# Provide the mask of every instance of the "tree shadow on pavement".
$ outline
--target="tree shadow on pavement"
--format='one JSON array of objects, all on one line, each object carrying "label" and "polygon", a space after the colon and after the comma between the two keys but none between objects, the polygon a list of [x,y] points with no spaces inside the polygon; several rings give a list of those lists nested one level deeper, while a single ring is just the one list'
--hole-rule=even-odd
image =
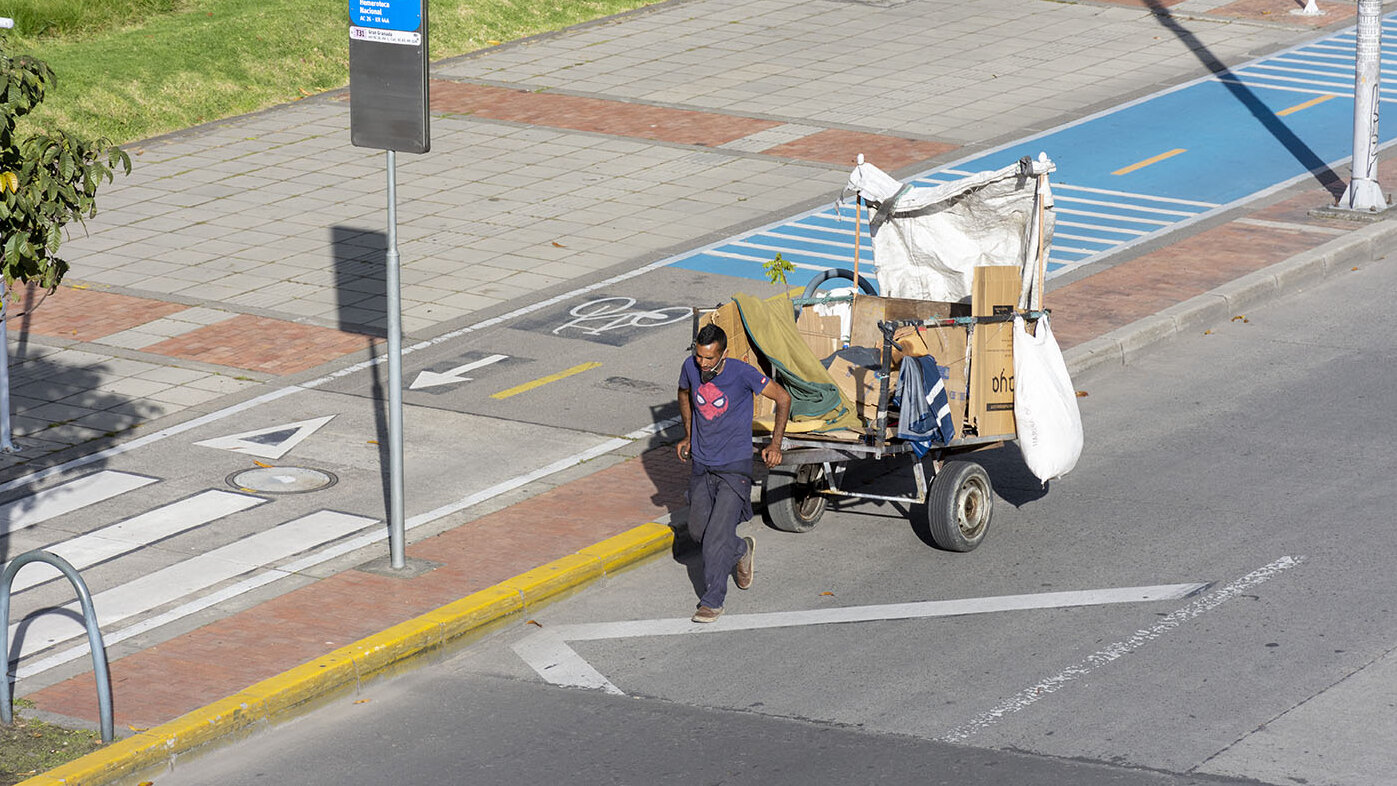
[{"label": "tree shadow on pavement", "polygon": [[[119,375],[101,356],[91,355],[92,362],[84,365],[81,351],[65,351],[60,347],[30,343],[31,309],[23,302],[17,302],[6,325],[12,342],[8,348],[10,423],[14,453],[0,453],[0,564],[30,547],[48,546],[31,537],[26,543],[17,533],[39,522],[34,518],[42,501],[35,492],[98,472],[109,463],[102,451],[113,446],[133,428],[166,414],[167,408],[161,404],[103,390],[101,385]],[[72,468],[56,469],[66,463],[86,459]]]}]

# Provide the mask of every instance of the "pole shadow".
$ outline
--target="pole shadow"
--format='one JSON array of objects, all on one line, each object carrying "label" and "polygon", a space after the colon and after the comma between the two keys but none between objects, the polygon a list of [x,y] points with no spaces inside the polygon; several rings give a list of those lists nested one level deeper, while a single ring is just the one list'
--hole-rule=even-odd
[{"label": "pole shadow", "polygon": [[[378,339],[386,336],[387,300],[386,288],[387,236],[385,232],[340,225],[330,227],[330,244],[334,267],[337,328],[343,331],[363,334],[371,358],[377,362],[387,350]],[[388,416],[387,368],[385,363],[375,362],[370,368],[370,400],[373,410],[385,523],[391,517],[390,438]]]},{"label": "pole shadow", "polygon": [[1146,5],[1163,27],[1179,39],[1237,100],[1248,109],[1252,116],[1304,166],[1331,195],[1337,205],[1345,189],[1345,182],[1248,87],[1220,60],[1158,0],[1145,0]]}]

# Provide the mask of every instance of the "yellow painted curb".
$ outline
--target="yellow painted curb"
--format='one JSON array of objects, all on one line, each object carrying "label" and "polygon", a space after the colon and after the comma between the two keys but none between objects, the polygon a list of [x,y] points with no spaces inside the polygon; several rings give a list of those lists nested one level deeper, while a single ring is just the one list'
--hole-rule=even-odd
[{"label": "yellow painted curb", "polygon": [[170,762],[178,754],[241,731],[276,720],[335,692],[355,690],[367,679],[441,650],[448,644],[484,630],[498,622],[670,548],[674,532],[667,526],[650,522],[382,631],[284,672],[160,726],[113,743],[100,750],[22,782],[19,786],[97,786]]},{"label": "yellow painted curb", "polygon": [[634,528],[592,546],[579,550],[578,554],[595,558],[600,561],[605,574],[609,575],[634,564],[640,559],[671,547],[674,539],[674,532],[669,526],[655,523],[649,523]]}]

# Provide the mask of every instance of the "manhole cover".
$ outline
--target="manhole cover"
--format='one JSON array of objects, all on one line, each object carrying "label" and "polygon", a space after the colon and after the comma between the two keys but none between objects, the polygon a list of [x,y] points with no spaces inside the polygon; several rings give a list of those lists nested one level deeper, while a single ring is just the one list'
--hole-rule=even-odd
[{"label": "manhole cover", "polygon": [[233,473],[228,476],[227,481],[232,487],[262,493],[281,494],[310,492],[329,487],[337,483],[337,476],[327,471],[301,467],[259,467]]}]

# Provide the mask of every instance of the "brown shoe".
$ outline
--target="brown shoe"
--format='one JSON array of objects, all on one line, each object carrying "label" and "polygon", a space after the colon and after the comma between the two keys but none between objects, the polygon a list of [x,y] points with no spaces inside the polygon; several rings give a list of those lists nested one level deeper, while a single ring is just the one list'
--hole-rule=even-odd
[{"label": "brown shoe", "polygon": [[715,609],[705,606],[700,606],[696,612],[691,618],[694,623],[711,623],[716,621],[723,613],[723,608],[719,607]]},{"label": "brown shoe", "polygon": [[740,590],[745,590],[751,587],[753,581],[755,540],[751,537],[743,537],[747,547],[744,556],[739,559],[735,569],[735,584]]}]

